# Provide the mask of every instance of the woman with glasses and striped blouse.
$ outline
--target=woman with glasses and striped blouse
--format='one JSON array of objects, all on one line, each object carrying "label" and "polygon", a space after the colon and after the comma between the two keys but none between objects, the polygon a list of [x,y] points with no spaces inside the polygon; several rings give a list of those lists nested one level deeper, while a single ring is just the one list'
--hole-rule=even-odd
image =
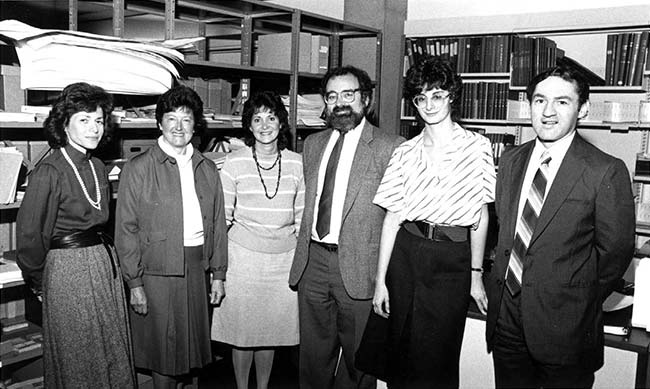
[{"label": "woman with glasses and striped blouse", "polygon": [[423,132],[399,146],[394,152],[373,202],[387,210],[382,231],[373,307],[375,313],[388,319],[389,332],[388,381],[391,387],[405,388],[458,387],[459,357],[468,306],[472,296],[482,313],[486,313],[487,301],[482,279],[482,269],[488,222],[487,203],[494,202],[495,174],[491,145],[487,138],[464,129],[456,122],[461,98],[462,81],[447,63],[430,57],[426,57],[409,69],[405,83],[405,97],[415,105],[424,125]]}]

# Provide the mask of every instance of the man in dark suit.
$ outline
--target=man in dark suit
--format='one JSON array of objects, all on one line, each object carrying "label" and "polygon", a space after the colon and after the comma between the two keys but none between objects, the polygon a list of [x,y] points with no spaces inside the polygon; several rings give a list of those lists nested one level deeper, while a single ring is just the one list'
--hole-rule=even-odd
[{"label": "man in dark suit", "polygon": [[531,109],[532,126],[538,138],[504,154],[500,162],[496,190],[496,211],[500,226],[495,261],[487,287],[489,301],[486,336],[489,350],[493,352],[496,386],[500,388],[549,387],[592,387],[595,373],[602,365],[604,344],[602,302],[612,290],[612,284],[622,276],[633,256],[635,219],[629,172],[622,161],[603,152],[583,139],[576,131],[577,121],[587,116],[589,105],[589,86],[578,73],[568,68],[554,67],[536,76],[528,86],[527,94]]},{"label": "man in dark suit", "polygon": [[371,203],[393,150],[404,139],[380,131],[365,119],[372,97],[372,83],[366,72],[351,66],[330,69],[322,80],[321,91],[326,103],[327,130],[309,136],[304,142],[303,161],[306,188],[305,207],[289,282],[298,289],[300,324],[300,367],[299,378],[301,388],[343,388],[374,387],[377,380],[356,370],[354,366],[354,354],[359,344],[371,307],[384,209]]}]

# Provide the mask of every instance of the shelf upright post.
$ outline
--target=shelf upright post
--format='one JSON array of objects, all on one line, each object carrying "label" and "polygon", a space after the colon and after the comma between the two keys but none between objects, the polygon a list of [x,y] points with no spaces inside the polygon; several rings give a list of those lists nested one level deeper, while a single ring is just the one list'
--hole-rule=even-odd
[{"label": "shelf upright post", "polygon": [[198,53],[199,59],[205,60],[209,60],[209,55],[208,44],[206,36],[206,23],[203,22],[205,15],[205,10],[199,10],[199,14],[198,33],[199,36],[204,37],[204,39],[198,43]]},{"label": "shelf upright post", "polygon": [[174,27],[175,29],[176,7],[176,0],[165,0],[165,39],[173,39],[175,34]]},{"label": "shelf upright post", "polygon": [[78,0],[69,0],[68,3],[68,29],[72,31],[77,31],[78,29]]},{"label": "shelf upright post", "polygon": [[375,110],[374,115],[379,125],[380,117],[380,111],[381,103],[380,105],[381,93],[381,76],[382,54],[382,33],[378,31],[376,39],[376,57],[375,77],[374,77],[376,81],[375,90],[373,94],[375,100],[374,104]]},{"label": "shelf upright post", "polygon": [[299,58],[300,48],[301,10],[295,9],[293,10],[291,24],[291,37],[292,41],[291,48],[291,69],[289,95],[290,102],[289,109],[289,121],[293,145],[293,149],[296,150],[297,144],[297,133],[298,89]]},{"label": "shelf upright post", "polygon": [[125,5],[124,0],[113,0],[113,19],[112,24],[113,30],[113,34],[115,37],[124,38],[124,20],[125,16],[124,13]]},{"label": "shelf upright post", "polygon": [[[253,38],[253,17],[248,14],[244,14],[241,24],[241,57],[240,61],[241,65],[252,66]],[[250,78],[242,78],[240,81],[240,88],[237,101],[235,103],[237,106],[237,112],[242,115],[243,111],[243,103],[248,100],[250,89]]]}]

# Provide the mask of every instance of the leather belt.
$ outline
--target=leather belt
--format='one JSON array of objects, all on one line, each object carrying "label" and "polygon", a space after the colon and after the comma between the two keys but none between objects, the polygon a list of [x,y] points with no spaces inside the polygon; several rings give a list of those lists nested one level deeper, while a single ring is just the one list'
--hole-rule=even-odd
[{"label": "leather belt", "polygon": [[99,244],[103,244],[110,258],[114,278],[117,278],[117,266],[112,251],[113,243],[113,239],[101,229],[91,229],[84,231],[77,231],[67,235],[53,238],[50,245],[50,249],[69,249],[89,247],[94,246]]},{"label": "leather belt", "polygon": [[416,221],[414,222],[404,222],[403,227],[412,234],[428,240],[454,242],[464,242],[468,240],[468,227],[436,225],[420,221]]},{"label": "leather belt", "polygon": [[338,249],[338,245],[321,242],[315,240],[311,240],[311,243],[319,246],[330,252],[336,252]]}]

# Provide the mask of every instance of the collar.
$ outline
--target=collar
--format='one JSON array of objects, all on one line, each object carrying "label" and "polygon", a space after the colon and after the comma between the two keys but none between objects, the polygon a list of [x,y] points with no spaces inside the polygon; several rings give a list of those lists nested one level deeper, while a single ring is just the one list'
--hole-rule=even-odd
[{"label": "collar", "polygon": [[178,154],[174,148],[164,141],[162,134],[157,141],[158,145],[163,152],[170,158],[176,160],[181,166],[185,165],[191,160],[194,153],[194,149],[191,143],[186,146],[184,154]]},{"label": "collar", "polygon": [[91,158],[90,153],[81,151],[79,146],[75,145],[70,142],[64,146],[64,148],[72,161],[78,164],[87,162]]},{"label": "collar", "polygon": [[537,137],[535,140],[535,144],[531,156],[531,161],[540,161],[543,153],[546,152],[551,156],[551,160],[550,164],[554,165],[561,162],[566,154],[576,134],[575,130],[563,138],[553,142],[551,146],[547,148]]}]

